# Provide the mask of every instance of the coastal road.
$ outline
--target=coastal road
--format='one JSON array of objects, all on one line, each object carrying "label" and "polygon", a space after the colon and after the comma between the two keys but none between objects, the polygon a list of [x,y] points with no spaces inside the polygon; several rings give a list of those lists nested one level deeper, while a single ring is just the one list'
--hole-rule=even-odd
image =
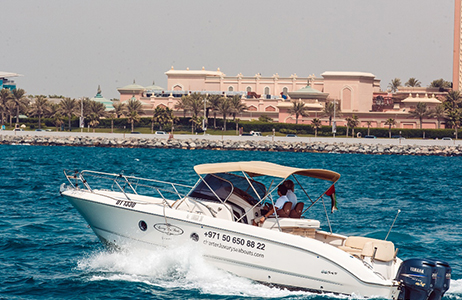
[{"label": "coastal road", "polygon": [[[420,139],[389,139],[383,138],[377,139],[334,137],[298,137],[264,136],[260,137],[254,136],[207,135],[199,134],[195,135],[187,134],[175,134],[174,139],[193,139],[222,140],[230,140],[241,141],[245,140],[264,141],[269,141],[304,142],[308,143],[315,142],[334,143],[357,144],[375,144],[408,145],[416,145],[429,146],[434,145],[447,146],[460,145],[462,144],[462,140],[436,140],[430,139],[426,140]],[[0,135],[37,136],[44,136],[67,137],[72,136],[77,137],[81,136],[115,138],[149,138],[168,139],[168,135],[150,134],[97,133],[87,132],[57,132],[53,131],[49,132],[25,131],[0,131]]]}]

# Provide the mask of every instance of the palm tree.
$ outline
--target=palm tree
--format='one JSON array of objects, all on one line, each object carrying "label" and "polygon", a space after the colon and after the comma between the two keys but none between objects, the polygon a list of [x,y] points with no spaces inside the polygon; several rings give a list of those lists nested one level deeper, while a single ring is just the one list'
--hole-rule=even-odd
[{"label": "palm tree", "polygon": [[90,112],[89,116],[90,120],[90,125],[93,129],[93,132],[95,132],[95,128],[99,125],[101,116],[102,117],[104,117],[108,115],[106,111],[105,110],[105,106],[103,103],[95,101],[91,101],[90,106]]},{"label": "palm tree", "polygon": [[4,125],[5,117],[7,110],[7,102],[13,99],[10,91],[9,89],[1,89],[0,92],[0,103],[1,119],[1,123],[2,127]]},{"label": "palm tree", "polygon": [[152,121],[152,125],[151,130],[153,134],[154,123],[158,123],[159,125],[159,129],[162,130],[164,125],[165,125],[171,122],[174,118],[173,114],[173,110],[159,106],[157,106],[154,111],[153,114]]},{"label": "palm tree", "polygon": [[219,104],[221,100],[220,101],[221,96],[219,95],[209,95],[207,100],[208,104],[208,107],[212,110],[214,118],[214,127],[216,130],[216,117],[218,109]]},{"label": "palm tree", "polygon": [[62,99],[59,104],[60,106],[60,112],[68,117],[69,132],[70,130],[71,132],[71,120],[72,116],[76,114],[79,110],[77,101],[75,99],[67,98]]},{"label": "palm tree", "polygon": [[[333,125],[332,124],[332,119],[334,116],[334,111],[336,117],[342,117],[342,116],[339,104],[336,99],[335,101],[326,102],[326,104],[322,112],[325,114],[323,115],[329,118],[329,126]],[[335,107],[334,105],[335,102]]]},{"label": "palm tree", "polygon": [[119,118],[126,113],[126,107],[125,103],[113,103],[114,111],[113,109],[114,114],[115,112],[116,118]]},{"label": "palm tree", "polygon": [[[354,128],[358,126],[359,122],[358,117],[354,115],[353,114],[351,118],[347,118],[347,127],[351,127],[352,131],[352,137],[354,137]],[[347,137],[348,135],[348,128],[347,130]]]},{"label": "palm tree", "polygon": [[349,133],[349,129],[352,119],[351,117],[347,117],[346,119],[345,117],[347,128],[346,133],[346,137],[348,137]]},{"label": "palm tree", "polygon": [[439,88],[439,89],[441,92],[445,90],[449,89],[452,87],[452,83],[448,81],[446,81],[441,78],[441,79],[434,80],[430,83],[430,87]]},{"label": "palm tree", "polygon": [[42,116],[46,114],[49,110],[49,102],[45,96],[38,96],[35,100],[35,101],[31,106],[30,111],[30,115],[34,116],[38,116],[39,120],[39,130],[41,127],[41,120]]},{"label": "palm tree", "polygon": [[448,111],[452,109],[455,109],[459,107],[462,101],[462,96],[461,92],[456,90],[452,90],[446,95],[446,99],[443,103],[446,111]]},{"label": "palm tree", "polygon": [[56,126],[56,131],[58,131],[58,128],[64,124],[63,117],[59,112],[55,114],[53,118],[55,126]]},{"label": "palm tree", "polygon": [[318,130],[322,125],[322,123],[320,119],[319,118],[315,118],[311,121],[313,128],[314,126],[315,132],[315,137],[317,137],[317,134]]},{"label": "palm tree", "polygon": [[421,82],[415,78],[412,77],[408,79],[408,80],[405,84],[405,86],[410,87],[419,87],[421,86]]},{"label": "palm tree", "polygon": [[455,109],[448,112],[446,117],[448,121],[445,123],[455,129],[455,136],[457,140],[458,138],[458,128],[460,127],[462,116],[462,109],[458,108],[459,109]]},{"label": "palm tree", "polygon": [[368,130],[367,136],[368,135],[370,135],[370,127],[372,123],[371,121],[366,121],[367,126]]},{"label": "palm tree", "polygon": [[399,86],[400,88],[401,84],[401,80],[399,78],[396,78],[392,79],[388,86],[392,92],[396,92]]},{"label": "palm tree", "polygon": [[304,102],[300,100],[298,101],[294,101],[292,102],[293,106],[292,107],[288,109],[288,111],[291,115],[295,114],[296,120],[296,124],[298,124],[298,120],[299,116],[303,116],[307,117],[308,115],[307,111],[306,113],[307,107],[305,107],[305,102]]},{"label": "palm tree", "polygon": [[20,110],[24,110],[26,109],[29,102],[29,101],[25,96],[25,90],[21,89],[14,89],[12,92],[12,100],[15,104],[16,110],[16,122],[18,125],[19,121],[19,116]]},{"label": "palm tree", "polygon": [[197,93],[193,93],[187,96],[189,98],[187,102],[187,108],[190,112],[191,111],[193,117],[197,117],[204,107],[204,100],[201,94]]},{"label": "palm tree", "polygon": [[186,118],[186,114],[188,110],[189,104],[189,100],[188,96],[184,96],[184,94],[179,101],[174,105],[174,109],[179,110],[183,110],[183,117]]},{"label": "palm tree", "polygon": [[440,129],[440,121],[444,119],[446,115],[445,113],[445,109],[443,104],[440,104],[436,106],[431,112],[432,117],[437,118],[438,129]]},{"label": "palm tree", "polygon": [[418,102],[415,110],[409,112],[410,115],[415,118],[419,119],[420,123],[420,129],[422,129],[422,120],[425,118],[431,117],[432,113],[431,111],[427,109],[427,107],[426,103],[420,102]]},{"label": "palm tree", "polygon": [[224,122],[224,129],[226,132],[226,116],[231,113],[232,109],[231,104],[229,98],[225,97],[222,97],[217,109],[217,112],[221,114],[222,114]]},{"label": "palm tree", "polygon": [[247,109],[247,107],[243,102],[242,104],[242,100],[241,96],[237,95],[234,95],[231,99],[231,113],[233,117],[233,120],[235,120],[237,114],[241,113]]},{"label": "palm tree", "polygon": [[191,130],[192,134],[194,134],[195,128],[200,127],[203,123],[204,117],[200,116],[202,117],[196,116],[194,116],[188,121],[191,122]]},{"label": "palm tree", "polygon": [[12,128],[12,120],[15,115],[16,111],[16,106],[14,102],[14,101],[11,100],[6,103],[6,112],[9,117],[10,128],[11,126]]},{"label": "palm tree", "polygon": [[396,123],[395,119],[391,118],[390,118],[386,120],[384,124],[389,126],[389,138],[391,138],[391,127],[396,125]]},{"label": "palm tree", "polygon": [[127,117],[131,124],[131,132],[135,131],[134,130],[134,123],[140,121],[140,114],[144,113],[141,102],[135,98],[132,98],[128,100],[127,105],[128,116]]}]

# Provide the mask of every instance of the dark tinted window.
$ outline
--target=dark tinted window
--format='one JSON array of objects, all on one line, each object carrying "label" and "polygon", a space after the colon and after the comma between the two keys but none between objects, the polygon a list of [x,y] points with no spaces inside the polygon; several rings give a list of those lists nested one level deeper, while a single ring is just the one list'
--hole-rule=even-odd
[{"label": "dark tinted window", "polygon": [[[218,174],[209,174],[204,177],[204,181],[211,187],[220,198],[221,200],[225,200],[232,191],[236,195],[253,205],[259,201],[259,197],[255,194],[254,190],[245,177],[238,176],[233,174],[225,173],[220,173]],[[202,199],[218,201],[218,200],[214,194],[202,180],[193,191],[192,190],[189,196]],[[256,181],[250,180],[253,186],[260,197],[263,198],[266,193],[266,189],[264,185]],[[231,187],[234,186],[234,189]]]}]

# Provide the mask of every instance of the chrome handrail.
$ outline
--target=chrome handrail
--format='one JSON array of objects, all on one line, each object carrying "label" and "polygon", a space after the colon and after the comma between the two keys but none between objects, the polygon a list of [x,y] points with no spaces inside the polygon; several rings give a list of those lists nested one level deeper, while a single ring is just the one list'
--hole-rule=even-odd
[{"label": "chrome handrail", "polygon": [[[64,170],[64,173],[71,186],[76,189],[80,189],[79,183],[81,183],[84,188],[90,192],[95,193],[91,184],[86,180],[90,177],[106,180],[109,184],[112,180],[112,185],[109,186],[113,192],[118,190],[123,193],[127,200],[131,201],[129,194],[138,195],[137,189],[140,187],[151,189],[157,193],[162,198],[164,203],[171,208],[171,207],[163,193],[168,193],[173,194],[180,199],[184,198],[192,187],[187,185],[158,180],[132,176],[128,176],[123,174],[109,173],[88,170],[76,171],[72,171]],[[181,193],[181,189],[187,189],[187,192]],[[159,187],[159,185],[166,185],[163,187]],[[137,181],[134,184],[133,181]],[[92,183],[96,185],[97,183]]]}]

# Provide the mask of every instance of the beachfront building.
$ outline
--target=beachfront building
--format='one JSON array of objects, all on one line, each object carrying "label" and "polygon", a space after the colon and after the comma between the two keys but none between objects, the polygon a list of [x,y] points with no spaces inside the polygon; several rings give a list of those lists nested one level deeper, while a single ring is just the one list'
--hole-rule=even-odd
[{"label": "beachfront building", "polygon": [[113,104],[112,106],[112,101],[103,97],[102,94],[100,86],[98,84],[97,94],[92,98],[90,100],[98,102],[104,104],[105,108],[105,111],[110,111],[114,109]]},{"label": "beachfront building", "polygon": [[16,89],[16,83],[11,79],[10,78],[22,76],[20,74],[9,72],[4,72],[0,71],[0,89],[7,89],[12,90]]},{"label": "beachfront building", "polygon": [[453,90],[462,90],[462,0],[455,0],[454,28],[454,40],[453,47],[454,45],[453,54]]},{"label": "beachfront building", "polygon": [[[409,112],[415,109],[418,102],[425,102],[429,109],[441,103],[444,94],[435,89],[423,88],[401,88],[395,93],[383,92],[380,87],[380,79],[376,78],[374,74],[362,72],[329,71],[322,73],[320,77],[313,75],[306,77],[299,77],[296,73],[289,76],[281,76],[277,73],[270,76],[264,76],[258,73],[253,76],[245,76],[240,73],[235,76],[228,76],[219,69],[212,71],[204,69],[198,70],[175,70],[173,67],[165,73],[167,77],[167,89],[155,85],[144,87],[135,83],[118,89],[121,103],[133,98],[142,102],[146,114],[150,115],[156,107],[167,107],[175,110],[175,105],[182,96],[192,93],[200,93],[205,96],[215,94],[228,97],[239,95],[248,109],[244,112],[240,113],[237,117],[242,120],[257,119],[264,114],[277,122],[290,123],[296,123],[296,118],[290,111],[294,101],[304,102],[308,115],[298,117],[298,124],[311,124],[312,118],[319,118],[324,125],[329,125],[329,119],[323,112],[327,102],[335,101],[340,107],[340,112],[336,120],[338,126],[346,125],[345,117],[357,116],[360,122],[360,126],[367,127],[368,122],[373,127],[389,127],[384,123],[391,118],[395,120],[397,128],[420,128],[419,120],[411,118]],[[438,121],[433,119],[423,121],[423,128],[437,128]],[[176,111],[177,116],[183,116],[183,110]]]}]

